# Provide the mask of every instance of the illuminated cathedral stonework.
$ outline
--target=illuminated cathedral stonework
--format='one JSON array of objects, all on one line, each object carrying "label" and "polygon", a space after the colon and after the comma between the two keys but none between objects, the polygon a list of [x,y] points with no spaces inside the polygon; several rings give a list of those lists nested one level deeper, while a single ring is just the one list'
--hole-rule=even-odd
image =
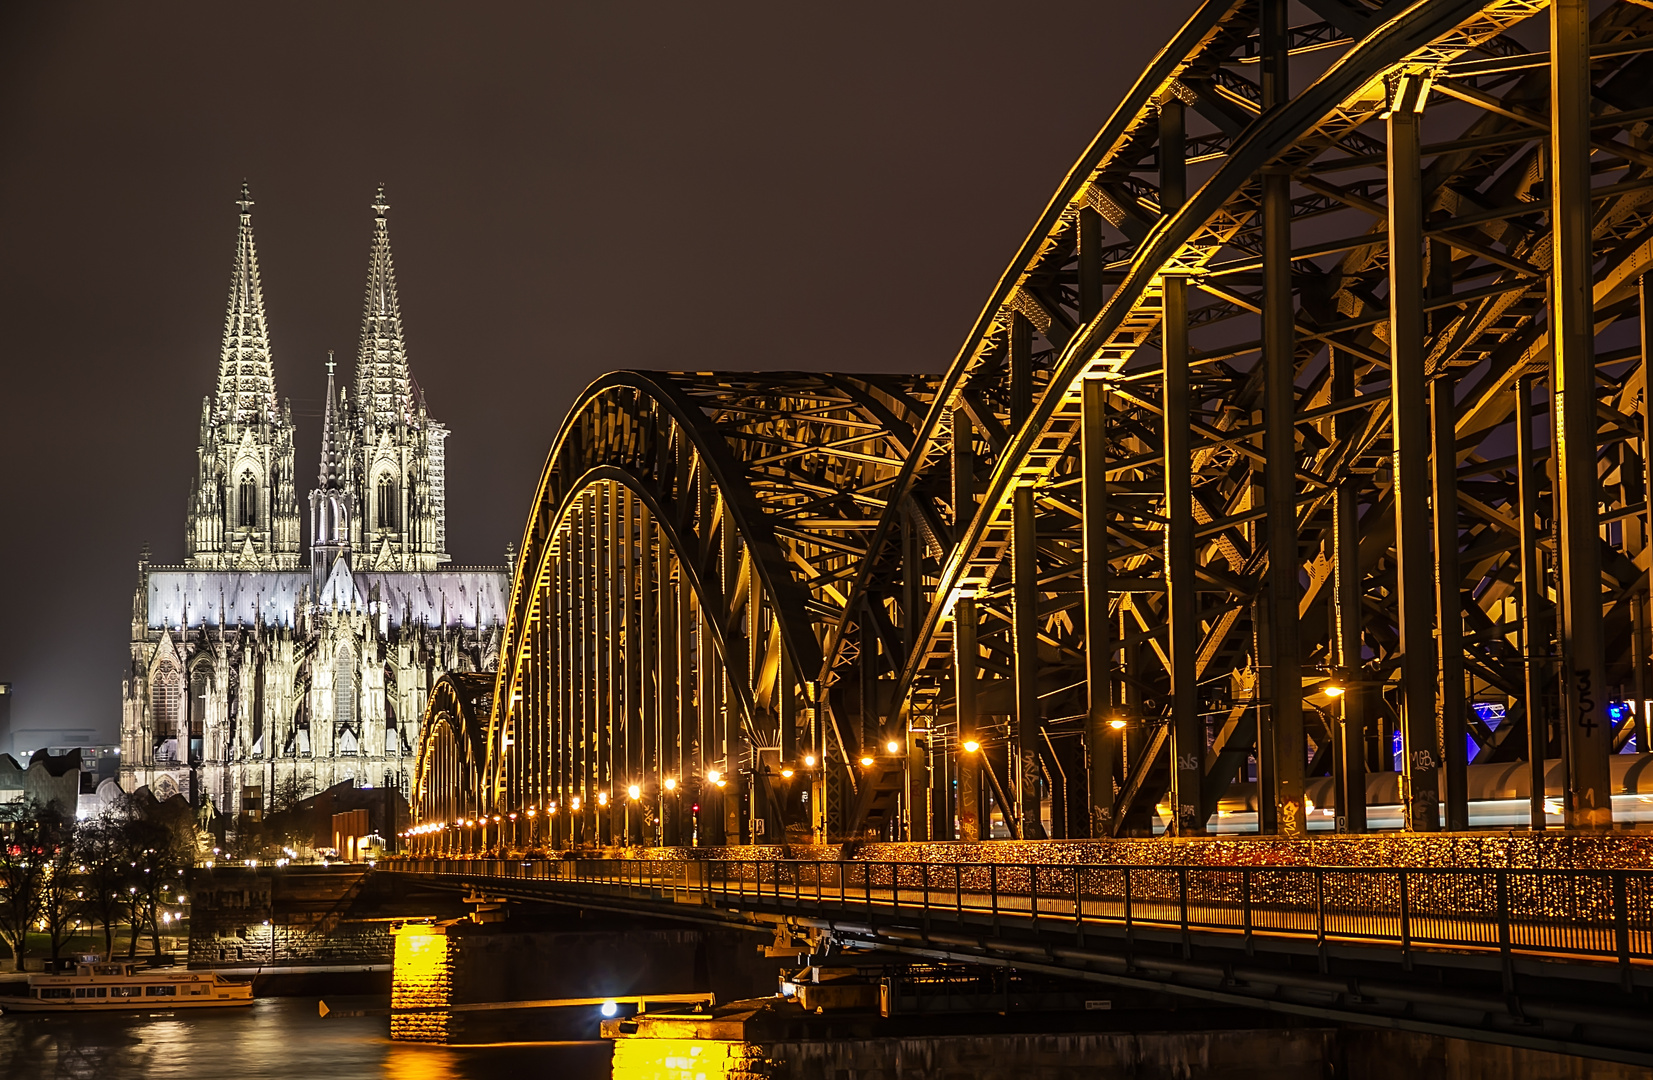
[{"label": "illuminated cathedral stonework", "polygon": [[203,402],[197,475],[189,495],[183,565],[140,564],[132,611],[131,666],[123,685],[122,786],[129,792],[147,784],[162,799],[176,792],[228,813],[261,811],[343,781],[408,790],[426,694],[445,671],[492,671],[510,582],[509,567],[452,567],[446,550],[444,444],[449,432],[431,417],[409,370],[391,257],[383,188],[377,194],[362,334],[352,392],[338,389],[329,359],[318,481],[309,495],[310,546],[303,552],[293,464],[295,431],[289,402],[279,401],[251,221],[252,202],[243,184],[237,243],[216,391]]}]

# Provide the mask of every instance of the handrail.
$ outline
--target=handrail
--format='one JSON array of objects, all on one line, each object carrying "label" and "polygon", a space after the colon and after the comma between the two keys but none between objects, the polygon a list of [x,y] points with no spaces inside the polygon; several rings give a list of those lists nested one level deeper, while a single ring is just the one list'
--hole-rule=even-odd
[{"label": "handrail", "polygon": [[1257,939],[1306,938],[1322,950],[1331,942],[1396,945],[1406,957],[1420,950],[1475,950],[1498,954],[1507,967],[1515,954],[1616,963],[1627,975],[1632,966],[1653,965],[1653,869],[1244,866],[895,861],[687,859],[450,860],[413,858],[380,862],[380,870],[545,882],[586,892],[718,904],[791,912],[856,913],[869,921],[984,921],[995,935],[1008,923],[1047,933],[1071,933],[1082,945],[1088,928],[1122,926],[1128,940],[1146,928],[1175,934],[1187,949],[1194,933],[1234,935],[1251,951]]}]

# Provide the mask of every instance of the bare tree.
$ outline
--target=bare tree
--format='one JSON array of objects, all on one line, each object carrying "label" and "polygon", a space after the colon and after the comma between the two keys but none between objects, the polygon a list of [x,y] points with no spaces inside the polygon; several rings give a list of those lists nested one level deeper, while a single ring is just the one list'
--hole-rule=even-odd
[{"label": "bare tree", "polygon": [[161,953],[160,931],[162,906],[167,895],[175,889],[183,872],[193,864],[195,844],[193,830],[150,817],[134,814],[126,819],[122,828],[127,860],[129,864],[126,903],[132,923],[132,941],[128,955],[135,954],[137,938],[144,929],[148,929],[155,954]]},{"label": "bare tree", "polygon": [[57,823],[49,853],[44,856],[44,872],[41,885],[40,920],[49,936],[51,960],[55,966],[65,943],[72,935],[81,913],[81,888],[75,826],[71,820]]},{"label": "bare tree", "polygon": [[123,838],[126,810],[102,815],[80,825],[77,831],[77,844],[83,908],[88,920],[100,924],[104,932],[106,956],[113,953],[114,928],[125,910],[130,866],[127,861]]},{"label": "bare tree", "polygon": [[14,971],[22,969],[28,934],[40,917],[45,883],[60,824],[59,815],[32,799],[0,806],[0,940],[4,940],[11,952]]}]

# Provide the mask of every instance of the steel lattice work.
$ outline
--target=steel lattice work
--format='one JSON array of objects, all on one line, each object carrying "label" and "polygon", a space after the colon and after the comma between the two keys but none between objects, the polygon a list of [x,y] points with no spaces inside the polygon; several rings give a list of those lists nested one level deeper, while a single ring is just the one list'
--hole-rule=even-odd
[{"label": "steel lattice work", "polygon": [[[1261,831],[1302,835],[1315,778],[1330,777],[1338,827],[1359,832],[1386,773],[1411,829],[1467,828],[1473,765],[1528,761],[1511,786],[1544,822],[1544,761],[1562,759],[1568,825],[1607,827],[1613,790],[1649,690],[1649,412],[1643,363],[1653,250],[1653,9],[1515,0],[1303,0],[1316,21],[1290,26],[1285,0],[1205,2],[1152,62],[1063,182],[943,377],[615,374],[589,388],[564,424],[533,505],[476,789],[491,845],[778,842],[784,838],[986,838],[990,802],[1005,833],[1026,838],[1144,834],[1161,800],[1167,828],[1184,835],[1209,829],[1224,800],[1251,799]],[[454,846],[452,798],[439,792],[425,750],[416,799],[427,844]],[[502,824],[533,809],[534,828]]]}]

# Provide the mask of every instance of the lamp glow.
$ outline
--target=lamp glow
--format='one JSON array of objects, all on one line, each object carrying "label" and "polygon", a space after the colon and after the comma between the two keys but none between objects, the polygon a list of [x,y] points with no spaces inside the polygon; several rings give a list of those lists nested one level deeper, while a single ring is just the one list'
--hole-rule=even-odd
[{"label": "lamp glow", "polygon": [[886,751],[893,754],[899,753],[901,748],[900,743],[896,740],[892,739],[886,743]]},{"label": "lamp glow", "polygon": [[962,742],[962,749],[968,753],[976,753],[980,748],[979,742],[973,739],[969,739]]},{"label": "lamp glow", "polygon": [[870,756],[862,756],[860,759],[860,764],[864,767],[869,767],[874,764],[874,759]]},{"label": "lamp glow", "polygon": [[789,779],[794,775],[794,771],[788,767],[783,767],[780,773],[783,778]]},{"label": "lamp glow", "polygon": [[716,769],[706,771],[706,779],[713,784],[718,783],[721,778],[721,773]]},{"label": "lamp glow", "polygon": [[611,1018],[617,1015],[618,1009],[618,1005],[614,1000],[609,1000],[602,1003],[600,1010],[602,1015],[606,1018]]},{"label": "lamp glow", "polygon": [[1109,726],[1111,729],[1118,730],[1124,729],[1127,725],[1125,720],[1120,719],[1114,719],[1109,721]]},{"label": "lamp glow", "polygon": [[803,763],[806,768],[811,768],[815,767],[817,760],[814,754],[808,754],[803,758]]},{"label": "lamp glow", "polygon": [[675,778],[669,777],[664,780],[663,785],[666,791],[675,791],[677,786],[677,782]]},{"label": "lamp glow", "polygon": [[599,792],[597,797],[598,805],[601,807],[608,805],[608,794],[605,792]]},{"label": "lamp glow", "polygon": [[1329,697],[1335,698],[1342,696],[1345,692],[1345,688],[1341,685],[1333,683],[1324,688],[1323,692]]},{"label": "lamp glow", "polygon": [[570,801],[571,809],[574,811],[578,811],[581,806],[581,799],[577,796],[573,796]]},{"label": "lamp glow", "polygon": [[628,787],[628,795],[630,799],[635,800],[639,799],[641,795],[641,789],[639,785],[633,784]]}]

